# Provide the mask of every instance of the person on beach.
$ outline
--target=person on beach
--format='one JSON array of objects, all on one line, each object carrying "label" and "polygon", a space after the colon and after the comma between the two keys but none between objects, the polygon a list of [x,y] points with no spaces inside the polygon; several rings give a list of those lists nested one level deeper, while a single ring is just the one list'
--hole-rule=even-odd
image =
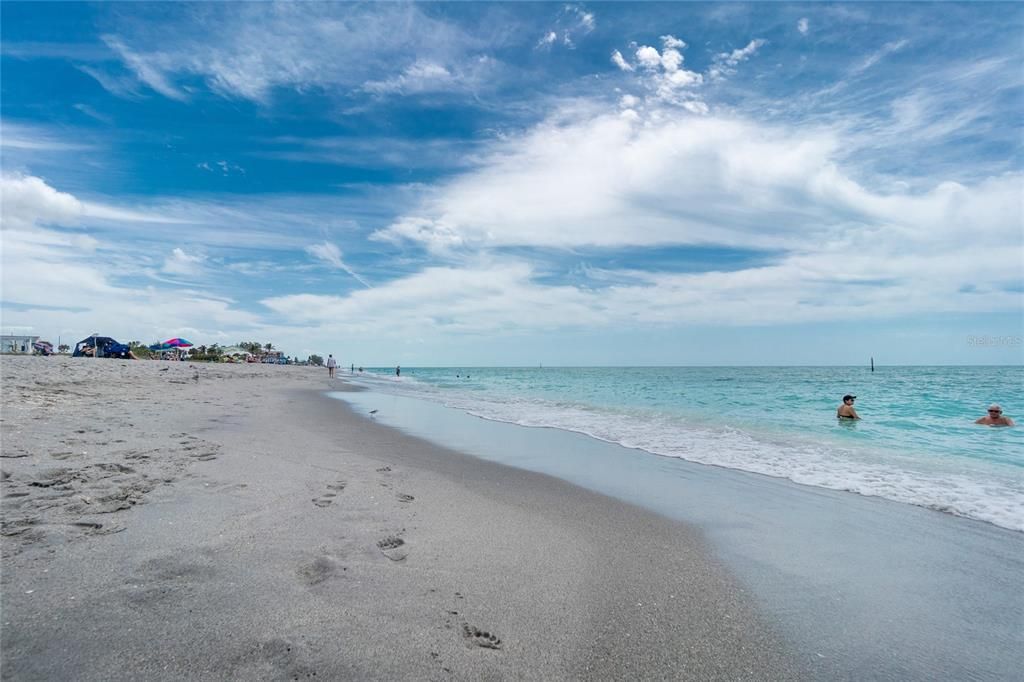
[{"label": "person on beach", "polygon": [[1003,416],[1001,406],[993,403],[987,408],[987,415],[976,420],[976,424],[992,426],[1015,426],[1014,421],[1008,417]]},{"label": "person on beach", "polygon": [[329,373],[329,378],[334,378],[337,364],[332,354],[329,354],[326,365],[328,369]]},{"label": "person on beach", "polygon": [[859,420],[860,418],[853,406],[856,396],[847,394],[842,397],[842,403],[837,410],[837,418],[842,419]]},{"label": "person on beach", "polygon": [[400,366],[396,366],[396,372],[395,372],[397,377],[400,377],[401,371],[401,370]]}]

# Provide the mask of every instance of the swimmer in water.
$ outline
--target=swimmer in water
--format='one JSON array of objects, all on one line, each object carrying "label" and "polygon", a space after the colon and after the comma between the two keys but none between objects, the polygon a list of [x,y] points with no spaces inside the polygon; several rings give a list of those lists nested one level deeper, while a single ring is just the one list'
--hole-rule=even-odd
[{"label": "swimmer in water", "polygon": [[859,420],[860,418],[853,406],[856,396],[847,394],[842,397],[843,403],[837,408],[837,418],[842,419]]},{"label": "swimmer in water", "polygon": [[997,404],[991,404],[987,410],[987,415],[976,420],[976,424],[995,426],[1015,426],[1015,423],[1009,417],[1003,416],[1001,407]]}]

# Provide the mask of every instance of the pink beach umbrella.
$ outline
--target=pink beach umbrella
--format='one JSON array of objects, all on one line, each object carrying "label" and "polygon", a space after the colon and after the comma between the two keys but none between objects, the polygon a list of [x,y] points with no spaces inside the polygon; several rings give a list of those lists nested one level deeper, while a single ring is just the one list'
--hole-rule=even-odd
[{"label": "pink beach umbrella", "polygon": [[161,343],[161,345],[173,348],[186,348],[194,346],[190,341],[182,338],[174,337],[176,338],[169,339]]}]

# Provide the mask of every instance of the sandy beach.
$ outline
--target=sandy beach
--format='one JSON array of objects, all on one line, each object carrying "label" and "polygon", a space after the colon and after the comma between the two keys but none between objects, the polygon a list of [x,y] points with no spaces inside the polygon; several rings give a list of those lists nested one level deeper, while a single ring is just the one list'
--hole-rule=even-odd
[{"label": "sandy beach", "polygon": [[346,387],[317,368],[3,357],[3,479],[2,678],[15,679],[795,679],[812,677],[743,589],[690,526],[549,477],[460,454],[387,428],[323,395]]}]

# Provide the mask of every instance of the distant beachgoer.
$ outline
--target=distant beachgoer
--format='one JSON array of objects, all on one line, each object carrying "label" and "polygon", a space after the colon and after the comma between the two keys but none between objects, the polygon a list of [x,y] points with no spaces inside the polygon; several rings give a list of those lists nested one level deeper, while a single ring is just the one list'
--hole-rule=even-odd
[{"label": "distant beachgoer", "polygon": [[853,406],[856,396],[847,394],[843,396],[842,401],[844,402],[837,408],[837,418],[844,419],[859,420],[860,418]]},{"label": "distant beachgoer", "polygon": [[353,374],[355,373],[355,367],[353,363],[350,367],[350,373]]},{"label": "distant beachgoer", "polygon": [[1008,417],[1003,416],[1001,406],[997,404],[991,404],[987,410],[987,415],[975,421],[976,424],[992,426],[1015,426],[1014,421]]},{"label": "distant beachgoer", "polygon": [[396,366],[396,376],[400,376],[401,372],[401,370],[400,366]]},{"label": "distant beachgoer", "polygon": [[337,364],[332,354],[329,354],[326,365],[328,369],[329,373],[329,378],[334,378]]}]

